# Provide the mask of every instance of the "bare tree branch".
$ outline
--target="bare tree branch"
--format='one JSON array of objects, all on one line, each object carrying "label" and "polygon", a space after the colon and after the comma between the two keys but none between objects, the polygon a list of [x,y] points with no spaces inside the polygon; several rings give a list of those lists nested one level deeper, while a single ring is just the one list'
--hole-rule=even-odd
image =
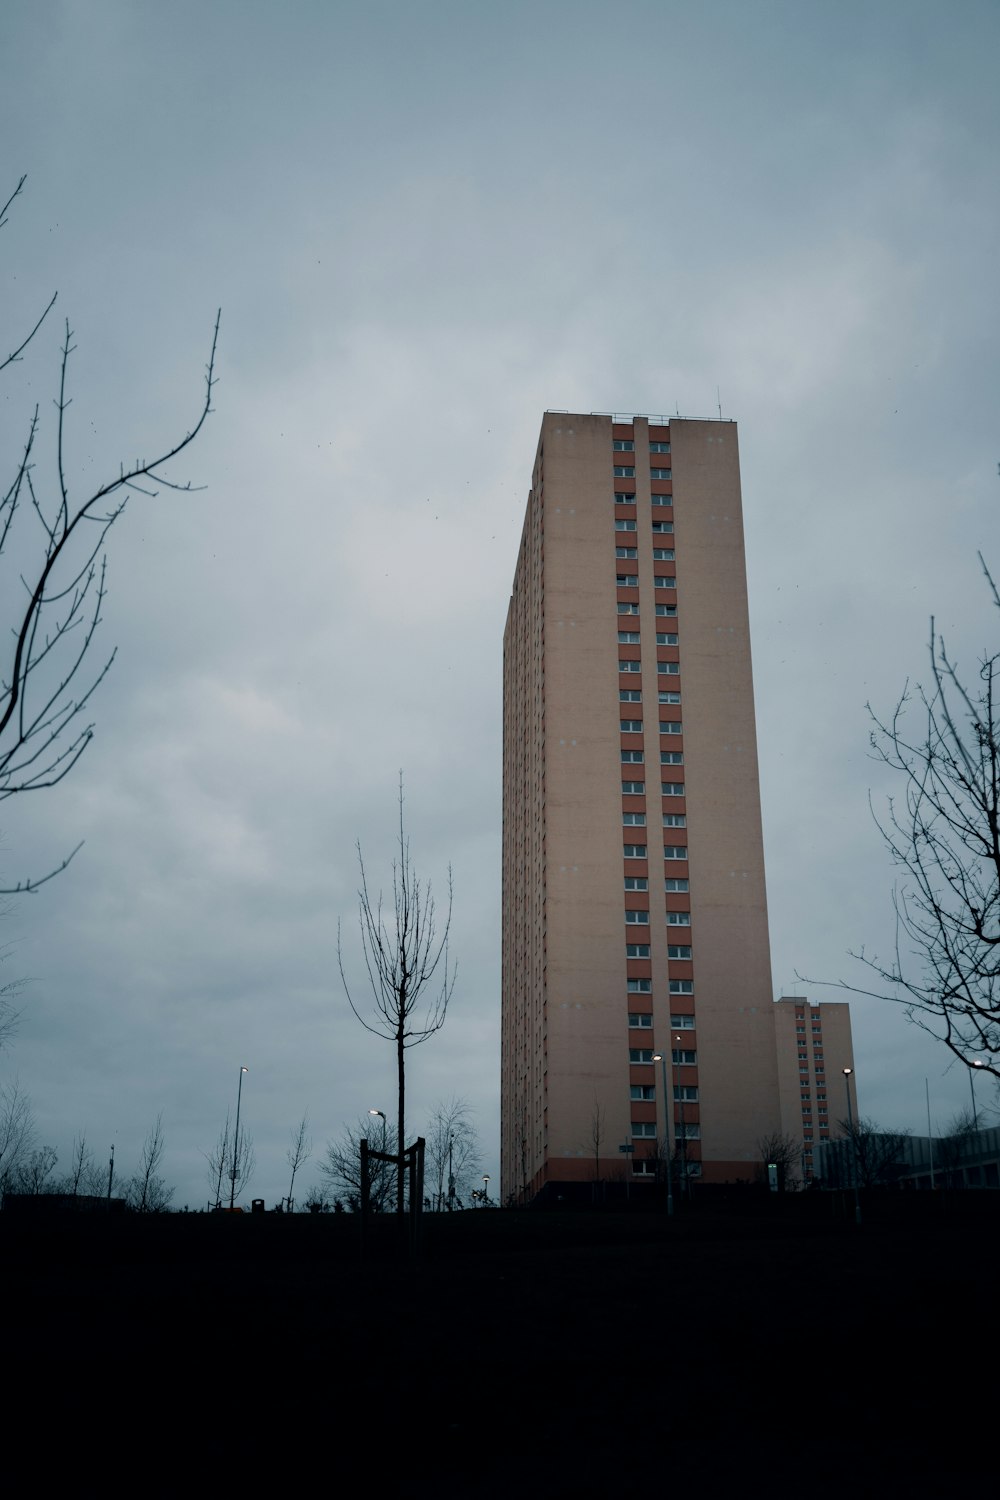
[{"label": "bare tree branch", "polygon": [[[903,788],[880,815],[873,807],[873,816],[899,875],[892,897],[896,919],[894,950],[886,957],[861,949],[853,954],[875,978],[871,987],[841,982],[844,990],[902,1003],[908,1018],[946,1045],[962,1062],[1000,1076],[1000,651],[984,652],[972,685],[963,678],[932,618],[930,630],[930,687],[906,686],[891,717],[882,720],[870,706],[872,754],[899,776]],[[994,605],[1000,610],[1000,594],[980,553],[980,559]]]},{"label": "bare tree branch", "polygon": [[[133,492],[154,497],[160,489],[192,493],[193,485],[173,480],[165,468],[194,441],[210,414],[221,313],[216,316],[205,378],[204,395],[192,428],[153,457],[125,466],[79,501],[72,500],[67,465],[68,371],[74,347],[70,325],[66,321],[60,359],[52,495],[40,498],[34,453],[42,427],[36,406],[11,481],[0,497],[0,564],[0,602],[7,619],[0,618],[0,799],[57,785],[72,770],[94,735],[94,725],[83,718],[91,697],[110,669],[115,651],[78,687],[78,677],[93,646],[106,594],[106,558],[100,555],[108,534]],[[18,361],[37,333],[55,301],[53,297],[30,331],[0,363],[0,371]],[[34,892],[68,865],[71,855],[55,871],[16,883],[6,894]],[[25,185],[23,176],[0,213],[0,222]]]},{"label": "bare tree branch", "polygon": [[[412,863],[404,823],[403,776],[400,772],[398,797],[399,811],[398,855],[392,866],[392,909],[384,914],[382,891],[375,895],[369,888],[360,842],[357,846],[360,875],[359,918],[363,955],[371,991],[371,1006],[367,1020],[355,1002],[345,971],[341,926],[338,921],[337,956],[344,990],[353,1013],[368,1031],[396,1044],[398,1090],[397,1137],[400,1153],[405,1147],[405,1052],[430,1038],[443,1026],[455,982],[455,969],[449,965],[448,943],[452,912],[453,884],[449,866],[447,914],[439,936],[436,908],[430,882],[421,882]],[[398,1165],[397,1213],[404,1213],[404,1166],[401,1154]]]}]

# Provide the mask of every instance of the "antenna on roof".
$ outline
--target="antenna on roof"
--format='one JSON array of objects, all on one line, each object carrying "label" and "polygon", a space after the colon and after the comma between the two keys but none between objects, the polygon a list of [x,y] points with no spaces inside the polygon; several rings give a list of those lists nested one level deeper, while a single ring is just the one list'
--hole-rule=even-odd
[{"label": "antenna on roof", "polygon": [[717,385],[717,401],[719,420],[722,421],[721,399],[719,387]]}]

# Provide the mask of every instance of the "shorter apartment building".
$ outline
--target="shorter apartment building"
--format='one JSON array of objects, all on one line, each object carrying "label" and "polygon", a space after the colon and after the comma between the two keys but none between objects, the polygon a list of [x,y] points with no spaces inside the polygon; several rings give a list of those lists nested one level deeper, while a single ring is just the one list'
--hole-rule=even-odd
[{"label": "shorter apartment building", "polygon": [[775,1002],[774,1015],[781,1128],[783,1136],[802,1143],[797,1178],[804,1186],[820,1175],[818,1168],[819,1152],[823,1144],[842,1136],[840,1121],[848,1117],[848,1094],[852,1118],[859,1119],[849,1004],[842,1002],[811,1003],[804,997],[786,997]]}]

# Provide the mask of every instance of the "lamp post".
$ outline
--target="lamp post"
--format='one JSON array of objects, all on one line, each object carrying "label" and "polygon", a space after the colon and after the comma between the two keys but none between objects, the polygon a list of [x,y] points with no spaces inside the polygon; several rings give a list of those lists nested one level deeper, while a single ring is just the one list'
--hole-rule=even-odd
[{"label": "lamp post", "polygon": [[483,1178],[484,1185],[483,1194],[483,1202],[482,1206],[485,1208],[488,1204],[488,1187],[490,1179],[489,1174],[485,1174]]},{"label": "lamp post", "polygon": [[974,1086],[974,1080],[976,1075],[976,1071],[985,1065],[982,1060],[974,1060],[969,1067],[969,1075],[973,1122],[973,1131],[978,1133],[978,1117]]},{"label": "lamp post", "polygon": [[852,1173],[855,1203],[855,1216],[856,1222],[859,1226],[862,1221],[858,1182],[857,1157],[857,1142],[854,1129],[852,1105],[850,1090],[850,1079],[854,1069],[850,1067],[843,1067],[843,1072],[845,1079],[845,1088],[847,1099],[849,1130],[854,1157],[852,1167]]},{"label": "lamp post", "polygon": [[[682,1192],[685,1202],[688,1202],[689,1188],[686,1142],[687,1138],[686,1131],[684,1086],[682,1083],[679,1087],[680,1098],[679,1102],[680,1122],[680,1142],[682,1173]],[[673,1039],[676,1044],[683,1044],[683,1038],[679,1035],[675,1035]]]},{"label": "lamp post", "polygon": [[[382,1122],[381,1143],[381,1154],[385,1154],[387,1130],[387,1118],[384,1112],[376,1108],[370,1108],[368,1112],[370,1116],[375,1116],[380,1118]],[[380,1161],[378,1175],[381,1176],[386,1164]],[[369,1173],[374,1181],[375,1174],[369,1165]]]},{"label": "lamp post", "polygon": [[668,1217],[673,1215],[674,1209],[672,1183],[672,1169],[670,1131],[670,1118],[672,1111],[672,1102],[668,1093],[668,1071],[666,1053],[653,1053],[652,1058],[653,1062],[660,1061],[662,1068],[662,1085],[667,1181],[667,1211]]},{"label": "lamp post", "polygon": [[[448,1148],[448,1188],[447,1199],[449,1212],[453,1211],[455,1194],[453,1170],[453,1146],[454,1136],[450,1134]],[[439,1202],[439,1210],[441,1206]]]},{"label": "lamp post", "polygon": [[248,1072],[247,1066],[241,1066],[239,1076],[238,1097],[231,1169],[231,1185],[230,1212],[234,1207],[235,1191],[239,1161],[238,1155],[239,1149],[239,1129],[242,1083],[243,1075]]}]

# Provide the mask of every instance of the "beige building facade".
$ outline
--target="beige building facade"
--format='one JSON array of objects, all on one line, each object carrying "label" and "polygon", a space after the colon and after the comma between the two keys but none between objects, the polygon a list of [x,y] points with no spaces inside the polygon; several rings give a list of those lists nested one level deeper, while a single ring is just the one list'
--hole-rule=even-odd
[{"label": "beige building facade", "polygon": [[659,1173],[668,1121],[671,1147],[682,1137],[690,1172],[715,1182],[751,1179],[759,1166],[758,1141],[781,1128],[760,810],[737,428],[723,421],[548,413],[542,422],[504,639],[502,1034],[502,1188],[504,1201],[526,1201],[550,1185],[620,1177],[651,1183]]},{"label": "beige building facade", "polygon": [[859,1118],[849,1004],[841,1002],[811,1004],[806,997],[786,997],[775,1002],[774,1011],[782,1134],[802,1144],[794,1176],[801,1185],[812,1181],[820,1160],[820,1143],[841,1137],[840,1121]]}]

